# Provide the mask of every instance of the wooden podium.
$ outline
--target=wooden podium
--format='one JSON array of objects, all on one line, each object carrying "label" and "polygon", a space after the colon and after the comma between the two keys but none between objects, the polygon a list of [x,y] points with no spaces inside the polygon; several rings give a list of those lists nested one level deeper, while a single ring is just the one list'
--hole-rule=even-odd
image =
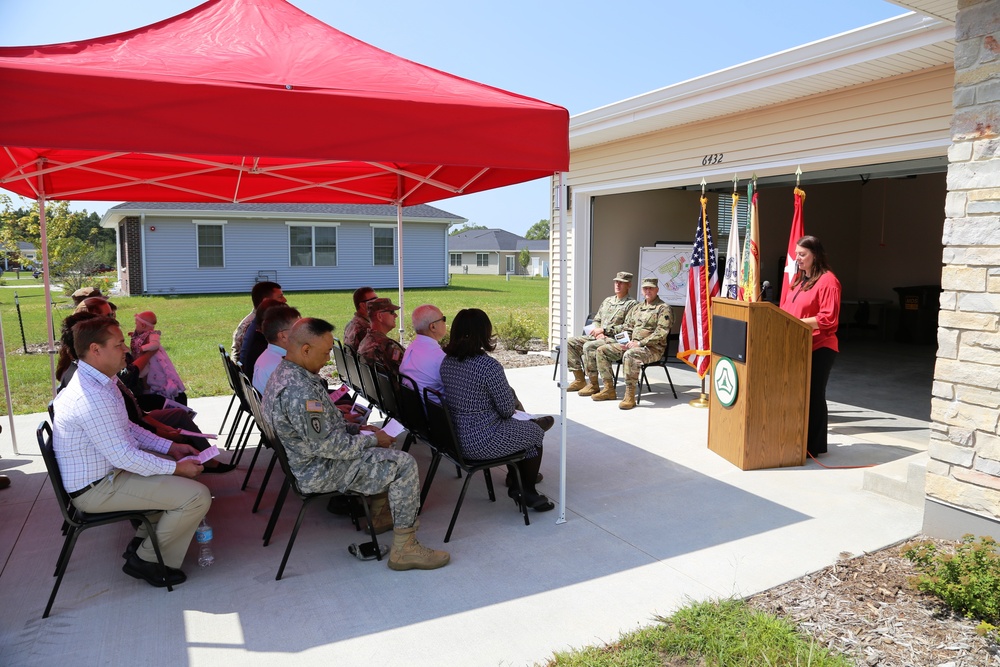
[{"label": "wooden podium", "polygon": [[[768,302],[749,303],[716,297],[712,302],[712,326],[711,390],[708,437],[708,448],[743,470],[751,470],[804,465],[806,459],[809,392],[811,367],[811,329],[797,318]],[[717,369],[721,359],[724,366],[718,369],[720,381],[726,382],[732,370],[724,360],[731,359],[736,372],[736,394],[728,408],[723,402],[732,398],[724,392],[721,401],[715,386]]]}]

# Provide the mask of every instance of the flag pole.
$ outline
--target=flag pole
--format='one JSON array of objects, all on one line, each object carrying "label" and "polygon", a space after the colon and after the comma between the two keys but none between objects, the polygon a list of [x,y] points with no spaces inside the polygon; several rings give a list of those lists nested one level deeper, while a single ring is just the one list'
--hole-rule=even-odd
[{"label": "flag pole", "polygon": [[[701,379],[701,386],[699,398],[689,401],[689,406],[697,408],[708,408],[709,404],[707,395],[705,391],[705,379],[703,375]],[[702,224],[707,226],[708,222],[706,218],[707,209],[706,208],[706,188],[707,184],[704,176],[701,182],[701,188]],[[711,296],[710,291],[707,290],[708,273],[706,270],[706,290],[707,298],[710,304]],[[706,249],[705,257],[706,267],[708,263],[708,254]],[[710,327],[709,329],[709,341],[711,338]],[[709,315],[709,322],[711,321]]]}]

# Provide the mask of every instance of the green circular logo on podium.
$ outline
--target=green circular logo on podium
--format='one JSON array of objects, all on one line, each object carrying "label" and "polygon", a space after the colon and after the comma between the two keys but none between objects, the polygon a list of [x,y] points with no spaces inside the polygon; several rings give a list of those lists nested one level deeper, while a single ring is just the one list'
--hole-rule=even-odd
[{"label": "green circular logo on podium", "polygon": [[730,407],[735,401],[738,394],[738,377],[736,367],[732,360],[726,357],[720,357],[716,364],[713,376],[713,384],[714,390],[721,404],[725,407]]}]

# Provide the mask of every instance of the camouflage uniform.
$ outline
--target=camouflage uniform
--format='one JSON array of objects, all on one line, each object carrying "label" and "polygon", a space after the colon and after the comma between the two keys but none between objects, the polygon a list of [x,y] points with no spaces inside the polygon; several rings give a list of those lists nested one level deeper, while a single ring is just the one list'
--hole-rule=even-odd
[{"label": "camouflage uniform", "polygon": [[597,373],[596,351],[622,330],[627,315],[636,304],[636,300],[629,297],[621,299],[613,295],[603,301],[593,321],[594,326],[603,328],[606,338],[600,339],[589,335],[570,337],[567,341],[568,355],[567,359],[569,371],[583,370],[588,374]]},{"label": "camouflage uniform", "polygon": [[251,311],[240,323],[234,331],[231,349],[231,357],[234,361],[239,361],[239,357],[243,344],[243,340],[250,323],[254,321],[255,317],[255,311]]},{"label": "camouflage uniform", "polygon": [[659,360],[665,351],[672,320],[672,308],[657,296],[651,304],[642,301],[629,311],[623,329],[629,332],[631,340],[640,342],[640,346],[625,351],[619,343],[608,343],[600,347],[596,352],[598,372],[605,382],[612,382],[614,377],[613,363],[623,359],[625,383],[633,385],[638,381],[642,364]]},{"label": "camouflage uniform", "polygon": [[370,324],[369,320],[357,311],[354,316],[344,329],[344,335],[343,344],[349,346],[357,352],[361,344],[367,333],[370,329]]},{"label": "camouflage uniform", "polygon": [[417,465],[412,456],[405,452],[379,447],[374,434],[361,434],[357,426],[345,423],[340,411],[330,400],[324,380],[293,362],[283,359],[272,375],[262,402],[264,417],[271,425],[286,451],[290,468],[303,492],[310,493],[351,490],[370,495],[387,492],[395,527],[408,528],[415,524],[419,503],[419,481]]},{"label": "camouflage uniform", "polygon": [[369,329],[360,346],[357,350],[360,356],[371,362],[378,361],[394,372],[398,373],[405,349],[401,344],[375,329]]}]

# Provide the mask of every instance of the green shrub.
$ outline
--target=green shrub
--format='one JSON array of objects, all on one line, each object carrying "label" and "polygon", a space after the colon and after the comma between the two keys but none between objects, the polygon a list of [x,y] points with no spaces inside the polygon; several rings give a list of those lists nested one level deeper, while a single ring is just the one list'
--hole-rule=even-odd
[{"label": "green shrub", "polygon": [[495,334],[507,350],[527,351],[529,343],[534,333],[532,320],[520,314],[510,313],[507,320],[497,324]]},{"label": "green shrub", "polygon": [[922,574],[911,579],[911,585],[921,591],[935,595],[956,612],[985,622],[993,627],[1000,622],[1000,554],[997,549],[997,542],[988,536],[980,537],[978,543],[973,535],[967,533],[956,546],[953,553],[941,551],[933,542],[922,542],[903,549],[902,555],[915,564]]}]

